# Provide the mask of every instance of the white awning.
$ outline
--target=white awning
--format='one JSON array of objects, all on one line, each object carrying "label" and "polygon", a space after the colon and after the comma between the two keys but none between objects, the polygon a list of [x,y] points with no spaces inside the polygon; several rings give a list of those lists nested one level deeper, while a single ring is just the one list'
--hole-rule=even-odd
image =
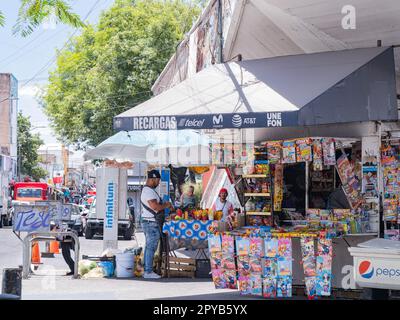
[{"label": "white awning", "polygon": [[[120,130],[193,129],[218,128],[217,123],[224,122],[219,128],[230,128],[267,127],[267,119],[274,119],[276,112],[284,124],[276,126],[292,126],[341,122],[397,119],[397,112],[393,108],[395,101],[395,86],[392,75],[395,71],[390,64],[393,59],[393,52],[384,47],[338,51],[225,63],[212,66],[203,70],[172,88],[119,115],[114,118],[114,128]],[[374,63],[379,72],[372,72],[369,63]],[[386,90],[374,90],[384,82]],[[332,116],[332,106],[341,110]],[[330,98],[323,100],[324,95]],[[246,120],[247,114],[251,117]],[[387,101],[387,105],[381,105]]]}]

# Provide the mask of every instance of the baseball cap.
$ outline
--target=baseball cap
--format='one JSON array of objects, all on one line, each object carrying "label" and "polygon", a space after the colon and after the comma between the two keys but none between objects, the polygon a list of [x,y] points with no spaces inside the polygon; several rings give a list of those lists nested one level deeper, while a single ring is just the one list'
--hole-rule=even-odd
[{"label": "baseball cap", "polygon": [[219,192],[219,194],[224,193],[226,193],[227,195],[228,192],[226,188],[222,188]]},{"label": "baseball cap", "polygon": [[147,177],[148,178],[159,178],[160,180],[161,176],[158,170],[150,170],[149,172],[148,170]]}]

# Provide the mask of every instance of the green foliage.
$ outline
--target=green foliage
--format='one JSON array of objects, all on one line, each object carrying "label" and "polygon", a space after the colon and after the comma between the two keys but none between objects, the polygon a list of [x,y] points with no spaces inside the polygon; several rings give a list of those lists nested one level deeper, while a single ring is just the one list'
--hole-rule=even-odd
[{"label": "green foliage", "polygon": [[39,134],[31,134],[31,125],[29,117],[26,117],[19,113],[17,122],[18,124],[18,133],[17,137],[18,143],[18,150],[20,170],[20,174],[30,176],[34,178],[34,176],[39,177],[45,177],[46,173],[42,171],[37,167],[38,163],[38,155],[37,151],[40,146],[43,142]]},{"label": "green foliage", "polygon": [[77,14],[73,13],[70,4],[65,0],[21,0],[21,5],[20,7],[17,21],[13,29],[13,34],[19,34],[24,37],[30,35],[33,31],[50,17],[54,17],[56,23],[63,23],[77,28],[86,26],[85,25]]},{"label": "green foliage", "polygon": [[183,0],[117,0],[109,10],[103,13],[98,24],[94,26],[87,26],[81,35],[74,38],[69,47],[58,54],[56,69],[50,75],[49,84],[41,99],[45,112],[51,121],[58,138],[65,143],[74,144],[79,148],[83,148],[87,145],[96,145],[113,134],[112,119],[116,115],[150,98],[152,85],[176,49],[176,47],[190,28],[202,9],[197,4]]},{"label": "green foliage", "polygon": [[31,176],[34,181],[39,182],[41,181],[39,180],[46,178],[46,177],[48,174],[46,170],[41,167],[37,166],[32,169]]}]

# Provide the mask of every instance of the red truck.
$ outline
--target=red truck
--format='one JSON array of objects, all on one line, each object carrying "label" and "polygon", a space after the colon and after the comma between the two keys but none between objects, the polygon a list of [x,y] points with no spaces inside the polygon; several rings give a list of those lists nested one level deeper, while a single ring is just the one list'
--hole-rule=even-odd
[{"label": "red truck", "polygon": [[48,187],[49,187],[47,183],[33,182],[18,182],[14,184],[13,196],[13,200],[18,201],[28,202],[32,202],[40,200],[48,200]]}]

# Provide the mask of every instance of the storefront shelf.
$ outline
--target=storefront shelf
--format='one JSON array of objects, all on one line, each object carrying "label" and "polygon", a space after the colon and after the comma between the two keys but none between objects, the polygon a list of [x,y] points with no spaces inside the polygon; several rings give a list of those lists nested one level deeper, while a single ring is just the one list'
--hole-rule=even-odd
[{"label": "storefront shelf", "polygon": [[249,197],[269,197],[270,195],[270,193],[245,193],[244,196]]},{"label": "storefront shelf", "polygon": [[271,212],[246,212],[247,215],[257,215],[270,216],[271,214]]},{"label": "storefront shelf", "polygon": [[247,175],[242,175],[243,178],[265,178],[268,176],[265,174],[245,174]]}]

